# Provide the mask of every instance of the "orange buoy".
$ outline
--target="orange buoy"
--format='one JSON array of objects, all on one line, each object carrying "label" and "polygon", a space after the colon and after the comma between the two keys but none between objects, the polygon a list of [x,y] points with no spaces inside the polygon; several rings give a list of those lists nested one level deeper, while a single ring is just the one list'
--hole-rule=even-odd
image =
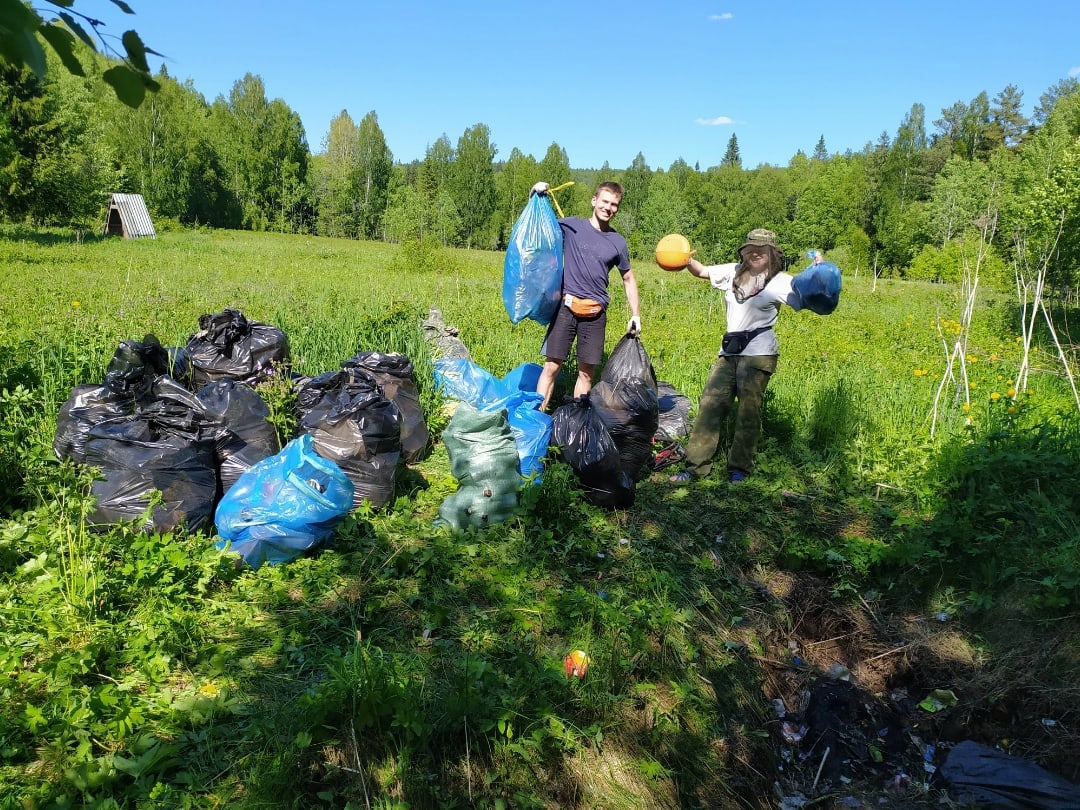
[{"label": "orange buoy", "polygon": [[670,234],[661,238],[656,246],[655,255],[657,264],[663,269],[669,271],[679,271],[686,267],[693,252],[690,247],[688,240],[680,234]]}]

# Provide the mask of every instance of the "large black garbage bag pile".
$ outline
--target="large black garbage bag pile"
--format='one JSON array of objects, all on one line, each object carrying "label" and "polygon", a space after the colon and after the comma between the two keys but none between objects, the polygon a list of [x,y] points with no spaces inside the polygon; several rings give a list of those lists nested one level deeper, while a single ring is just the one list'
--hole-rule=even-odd
[{"label": "large black garbage bag pile", "polygon": [[951,749],[936,775],[946,786],[951,797],[965,807],[996,808],[1003,810],[1074,810],[1080,806],[1080,786],[1067,781],[1035,764],[974,741],[968,740],[959,743]]},{"label": "large black garbage bag pile", "polygon": [[297,401],[301,433],[312,434],[317,454],[337,463],[354,485],[353,501],[356,508],[365,500],[378,509],[392,499],[401,449],[401,412],[397,405],[383,394],[374,376],[363,368],[350,367],[337,372],[328,372],[311,379],[299,389]]},{"label": "large black garbage bag pile", "polygon": [[170,363],[167,353],[154,335],[149,334],[141,341],[128,340],[121,342],[110,361],[104,382],[100,385],[86,384],[76,386],[60,409],[53,444],[54,453],[61,460],[70,459],[77,463],[85,463],[85,443],[91,428],[101,422],[134,413],[137,400],[149,397],[155,380],[159,375],[167,373]]},{"label": "large black garbage bag pile", "polygon": [[155,505],[141,529],[165,533],[184,525],[193,531],[211,522],[218,487],[214,435],[220,425],[195,396],[169,377],[156,377],[148,393],[137,402],[134,413],[104,420],[91,427],[85,442],[84,463],[101,468],[103,479],[94,481],[91,492],[98,499],[89,519],[90,524],[103,525],[140,519],[150,506],[153,490],[161,491],[161,503]]},{"label": "large black garbage bag pile", "polygon": [[572,466],[587,501],[602,507],[628,507],[633,504],[636,494],[635,483],[623,468],[619,450],[598,412],[590,402],[590,398],[587,393],[557,408],[553,415],[551,442],[558,447],[558,458]]},{"label": "large black garbage bag pile", "polygon": [[517,504],[517,494],[521,483],[517,444],[505,409],[483,412],[466,402],[460,402],[441,438],[448,452],[452,473],[458,482],[458,489],[440,505],[437,525],[448,525],[455,529],[482,528],[505,520],[514,514]]},{"label": "large black garbage bag pile", "polygon": [[208,383],[227,378],[252,385],[275,373],[275,368],[285,372],[290,360],[290,351],[287,336],[279,327],[256,321],[250,321],[238,310],[227,309],[217,314],[204,314],[199,319],[199,331],[192,335],[183,348],[183,361],[188,376],[183,380],[196,392]]},{"label": "large black garbage bag pile", "polygon": [[653,452],[653,438],[658,428],[658,407],[657,383],[651,362],[638,336],[627,334],[615,345],[598,382],[590,392],[590,401],[606,426],[620,452],[620,460],[627,475],[635,482],[648,475]]},{"label": "large black garbage bag pile", "polygon": [[403,460],[410,463],[422,459],[428,450],[430,438],[419,397],[413,364],[409,358],[399,353],[382,353],[374,351],[365,351],[357,353],[343,364],[344,368],[357,367],[365,369],[371,373],[381,387],[384,395],[395,403],[401,411],[401,448]]},{"label": "large black garbage bag pile", "polygon": [[258,392],[246,385],[227,379],[205,385],[197,394],[198,399],[219,424],[214,434],[216,459],[218,463],[220,494],[228,492],[242,474],[258,462],[279,452],[281,448],[276,430],[269,420],[270,409]]}]

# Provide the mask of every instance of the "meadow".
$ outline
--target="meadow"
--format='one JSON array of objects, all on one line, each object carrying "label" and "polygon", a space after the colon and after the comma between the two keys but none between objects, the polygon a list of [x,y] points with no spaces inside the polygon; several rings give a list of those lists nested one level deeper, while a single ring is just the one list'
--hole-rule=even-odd
[{"label": "meadow", "polygon": [[[166,346],[182,346],[203,315],[233,308],[287,332],[296,373],[318,375],[362,350],[405,353],[414,361],[428,425],[436,439],[446,423],[421,325],[435,306],[482,366],[498,376],[538,356],[543,330],[530,320],[512,327],[501,302],[502,253],[227,231],[176,231],[136,242],[8,227],[0,233],[0,771],[5,807],[606,807],[768,807],[811,766],[785,760],[772,700],[796,682],[779,676],[796,656],[803,679],[841,664],[873,694],[954,686],[961,703],[943,715],[942,736],[1010,739],[1013,751],[1076,779],[1078,739],[1066,730],[1080,699],[1072,680],[1080,652],[1068,628],[1080,598],[1080,422],[1062,362],[1044,329],[1034,333],[1032,374],[1016,385],[1022,345],[1015,293],[981,289],[969,321],[957,286],[846,276],[840,307],[829,317],[785,311],[779,320],[780,367],[768,391],[756,474],[740,488],[715,478],[683,488],[656,474],[640,484],[634,508],[606,512],[584,502],[566,466],[552,462],[539,485],[523,491],[517,516],[480,533],[434,528],[438,504],[456,488],[442,444],[400,474],[391,505],[353,512],[329,548],[281,566],[243,569],[204,533],[143,534],[125,525],[104,532],[87,527],[89,473],[58,462],[51,449],[58,410],[76,384],[101,381],[118,342],[152,333]],[[642,296],[643,342],[660,377],[696,402],[723,333],[723,301],[706,283],[635,261]],[[284,439],[292,428],[290,390],[283,383],[263,390]],[[892,799],[906,807],[936,802],[936,788],[918,776]],[[580,647],[592,658],[586,678],[566,679],[562,656]],[[608,349],[629,313],[615,283]],[[946,363],[959,344],[964,369]],[[869,786],[893,777],[884,771],[865,777]]]}]

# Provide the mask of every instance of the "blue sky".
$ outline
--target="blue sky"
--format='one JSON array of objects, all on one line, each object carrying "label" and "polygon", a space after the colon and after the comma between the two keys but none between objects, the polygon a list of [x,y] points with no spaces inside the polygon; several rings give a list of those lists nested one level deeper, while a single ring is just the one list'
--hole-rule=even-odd
[{"label": "blue sky", "polygon": [[211,102],[249,72],[263,78],[268,98],[280,98],[301,116],[311,150],[320,151],[331,120],[344,109],[358,122],[373,109],[396,161],[422,159],[428,146],[445,133],[453,146],[469,126],[486,123],[501,160],[515,147],[539,160],[554,141],[566,150],[573,168],[627,168],[640,151],[651,168],[666,168],[679,157],[703,169],[718,164],[733,132],[737,137],[744,166],[785,165],[798,149],[810,154],[822,135],[829,152],[857,151],[886,131],[892,137],[914,102],[925,105],[928,132],[942,109],[986,91],[991,99],[1011,83],[1023,92],[1024,113],[1030,115],[1042,93],[1063,78],[1080,75],[1080,3],[1042,0],[1021,3],[911,0],[905,3],[829,2],[752,2],[748,0],[632,0],[616,3],[449,0],[306,0],[253,2],[221,0],[127,0],[137,14],[124,16],[105,0],[77,0],[75,9],[102,17],[114,35],[134,26],[148,46],[166,55],[166,68],[175,79],[188,80]]}]

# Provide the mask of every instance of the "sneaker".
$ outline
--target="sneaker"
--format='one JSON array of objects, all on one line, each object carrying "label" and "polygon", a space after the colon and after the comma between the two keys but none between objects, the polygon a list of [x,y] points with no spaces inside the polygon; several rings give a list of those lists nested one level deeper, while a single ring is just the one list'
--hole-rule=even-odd
[{"label": "sneaker", "polygon": [[694,480],[694,476],[689,471],[683,471],[669,477],[669,482],[674,483],[679,483],[679,484],[692,482]]},{"label": "sneaker", "polygon": [[732,470],[729,479],[731,483],[740,483],[744,482],[748,478],[748,474],[740,470]]}]

